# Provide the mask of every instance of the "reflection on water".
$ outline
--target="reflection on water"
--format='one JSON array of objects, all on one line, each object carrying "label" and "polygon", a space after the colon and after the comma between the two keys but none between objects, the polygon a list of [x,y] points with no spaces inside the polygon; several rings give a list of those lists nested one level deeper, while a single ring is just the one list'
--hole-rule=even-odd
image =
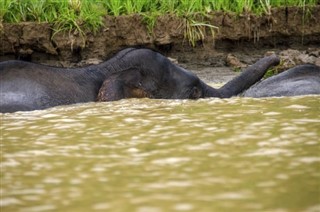
[{"label": "reflection on water", "polygon": [[185,100],[165,100],[133,99],[107,103],[94,103],[54,108],[42,111],[24,112],[1,115],[1,211],[136,211],[140,212],[181,211],[320,211],[320,119],[319,115],[320,105],[318,95],[310,97],[258,99],[240,98],[224,99],[208,99],[195,101]]}]

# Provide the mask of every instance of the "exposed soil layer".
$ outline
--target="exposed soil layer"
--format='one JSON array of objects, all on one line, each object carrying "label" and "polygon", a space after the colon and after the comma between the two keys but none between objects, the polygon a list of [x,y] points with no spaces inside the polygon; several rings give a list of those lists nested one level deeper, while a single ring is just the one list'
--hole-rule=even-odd
[{"label": "exposed soil layer", "polygon": [[[320,65],[319,57],[320,39],[320,6],[309,8],[276,8],[272,10],[272,15],[259,16],[251,14],[238,15],[220,12],[213,13],[208,17],[199,17],[199,21],[208,23],[217,27],[214,38],[210,34],[208,28],[204,40],[198,40],[193,48],[184,37],[186,26],[186,21],[173,15],[159,16],[151,34],[141,15],[112,17],[107,15],[104,20],[105,26],[95,35],[89,32],[83,37],[79,33],[67,32],[54,33],[50,24],[44,23],[37,23],[3,24],[3,28],[0,34],[0,61],[12,59],[21,59],[50,65],[67,67],[74,66],[82,66],[101,62],[111,56],[119,50],[129,46],[141,46],[155,49],[169,57],[175,58],[181,65],[195,71],[200,75],[209,75],[213,71],[207,67],[232,67],[225,70],[220,68],[218,72],[225,73],[235,68],[241,68],[256,61],[270,51],[280,54],[284,50],[291,48],[298,50],[300,55],[306,55],[307,59],[294,59],[284,54],[283,59],[292,60],[294,64],[303,63],[307,61]],[[302,57],[298,55],[296,58]]]}]

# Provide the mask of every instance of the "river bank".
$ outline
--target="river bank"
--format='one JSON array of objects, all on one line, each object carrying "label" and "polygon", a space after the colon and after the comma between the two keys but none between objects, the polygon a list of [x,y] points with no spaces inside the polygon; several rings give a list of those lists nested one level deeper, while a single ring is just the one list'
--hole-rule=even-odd
[{"label": "river bank", "polygon": [[215,12],[206,17],[199,17],[199,22],[215,26],[213,37],[211,28],[193,28],[194,32],[203,33],[204,37],[196,39],[193,46],[186,38],[185,33],[188,28],[186,20],[173,15],[166,15],[158,17],[151,33],[141,15],[117,16],[105,16],[104,21],[104,26],[98,33],[86,32],[85,36],[75,32],[55,32],[50,24],[30,22],[15,24],[3,23],[3,28],[0,34],[0,61],[12,59],[19,59],[61,67],[76,67],[99,63],[114,55],[118,51],[126,47],[133,46],[152,48],[171,58],[182,66],[194,72],[206,80],[214,81],[217,76],[225,76],[216,81],[225,81],[236,74],[233,70],[239,70],[254,62],[265,55],[274,52],[282,57],[282,66],[279,70],[288,68],[301,63],[313,63],[319,65],[320,33],[320,28],[317,21],[320,20],[320,5],[308,8],[291,7],[273,8],[270,15],[261,16],[253,14],[244,14],[240,15],[231,13]]}]

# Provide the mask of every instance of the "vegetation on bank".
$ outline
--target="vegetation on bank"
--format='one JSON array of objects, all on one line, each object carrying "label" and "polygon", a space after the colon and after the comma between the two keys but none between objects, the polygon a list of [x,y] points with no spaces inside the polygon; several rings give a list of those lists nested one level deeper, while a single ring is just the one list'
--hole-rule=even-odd
[{"label": "vegetation on bank", "polygon": [[298,7],[312,6],[318,4],[318,0],[0,0],[0,27],[2,23],[15,23],[31,21],[32,22],[44,22],[51,23],[55,32],[66,31],[70,32],[77,31],[80,35],[84,37],[86,31],[97,32],[103,25],[103,17],[106,15],[117,16],[122,15],[139,14],[143,17],[150,31],[151,31],[158,16],[166,14],[174,14],[184,19],[186,23],[185,37],[194,45],[194,40],[203,39],[203,29],[207,28],[211,29],[212,36],[216,27],[205,23],[195,21],[195,16],[206,15],[213,11],[220,11],[242,13],[271,14],[271,8],[285,6],[300,6]]}]

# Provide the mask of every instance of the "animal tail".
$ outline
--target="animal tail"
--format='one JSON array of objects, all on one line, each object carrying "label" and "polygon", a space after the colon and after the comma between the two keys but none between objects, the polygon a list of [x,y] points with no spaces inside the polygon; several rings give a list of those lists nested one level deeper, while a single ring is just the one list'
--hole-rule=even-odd
[{"label": "animal tail", "polygon": [[260,80],[264,75],[268,69],[268,68],[279,64],[280,62],[280,58],[275,55],[270,55],[272,56],[265,57],[259,60],[254,64],[250,66],[243,72],[232,80],[227,83],[219,89],[218,90],[222,98],[228,98],[239,94],[247,89]]}]

